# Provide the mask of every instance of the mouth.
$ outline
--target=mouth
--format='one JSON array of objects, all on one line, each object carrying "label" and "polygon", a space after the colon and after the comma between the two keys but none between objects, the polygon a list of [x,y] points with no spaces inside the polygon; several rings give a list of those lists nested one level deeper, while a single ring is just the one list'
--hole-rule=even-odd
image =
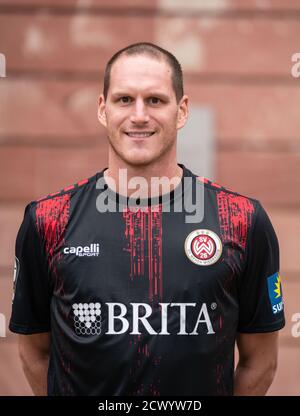
[{"label": "mouth", "polygon": [[155,132],[153,131],[132,131],[128,132],[125,132],[125,134],[132,138],[143,139],[143,138],[147,138],[155,134]]}]

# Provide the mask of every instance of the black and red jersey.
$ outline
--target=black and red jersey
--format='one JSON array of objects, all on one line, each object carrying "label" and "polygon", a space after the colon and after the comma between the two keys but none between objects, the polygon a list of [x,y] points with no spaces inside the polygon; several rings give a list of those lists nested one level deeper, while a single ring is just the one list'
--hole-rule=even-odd
[{"label": "black and red jersey", "polygon": [[[165,194],[156,201],[152,199],[138,201],[133,210],[128,199],[122,198],[106,185],[102,186],[104,180],[103,171],[84,181],[28,205],[16,241],[15,291],[10,326],[11,331],[23,334],[30,334],[51,331],[51,349],[48,376],[48,395],[229,395],[233,394],[234,347],[237,332],[253,333],[275,331],[285,326],[279,268],[279,251],[277,238],[266,212],[258,201],[235,193],[205,179],[200,179],[181,164],[183,176],[180,184],[170,194]],[[181,202],[197,201],[197,191],[201,196],[201,215],[191,220],[190,205]],[[110,209],[103,209],[105,203]]]}]

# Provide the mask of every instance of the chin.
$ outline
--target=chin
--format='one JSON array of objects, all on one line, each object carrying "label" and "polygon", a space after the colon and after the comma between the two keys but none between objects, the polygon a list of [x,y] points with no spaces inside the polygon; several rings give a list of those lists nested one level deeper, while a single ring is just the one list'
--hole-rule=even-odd
[{"label": "chin", "polygon": [[125,155],[120,155],[121,159],[122,159],[129,165],[136,167],[148,166],[149,165],[157,160],[157,156],[152,154],[153,155],[145,154],[133,154],[133,151],[131,154]]}]

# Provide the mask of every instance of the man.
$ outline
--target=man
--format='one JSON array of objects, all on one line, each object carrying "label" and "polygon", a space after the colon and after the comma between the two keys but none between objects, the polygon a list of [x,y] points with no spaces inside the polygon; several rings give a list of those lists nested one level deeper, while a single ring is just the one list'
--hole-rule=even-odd
[{"label": "man", "polygon": [[[113,56],[106,67],[103,92],[99,99],[99,121],[106,128],[109,145],[108,167],[91,178],[28,205],[16,242],[15,292],[10,329],[19,334],[20,353],[25,373],[36,395],[265,395],[274,377],[277,359],[277,331],[284,326],[284,318],[279,271],[279,254],[277,238],[266,213],[258,201],[235,193],[205,179],[199,178],[176,160],[176,131],[183,127],[188,117],[188,97],[183,92],[181,67],[173,55],[153,44],[142,43],[128,46]],[[164,177],[170,185],[167,193],[156,187],[153,179]],[[195,199],[202,214],[188,219],[187,212]],[[236,341],[240,360],[234,373],[234,349]],[[133,192],[132,182],[139,183],[139,191]]]}]

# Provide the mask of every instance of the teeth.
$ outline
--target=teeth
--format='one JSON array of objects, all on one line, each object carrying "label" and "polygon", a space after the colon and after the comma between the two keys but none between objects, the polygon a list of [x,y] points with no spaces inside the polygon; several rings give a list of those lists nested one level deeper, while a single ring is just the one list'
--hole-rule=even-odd
[{"label": "teeth", "polygon": [[129,133],[125,133],[131,137],[142,138],[146,137],[150,137],[150,136],[155,133],[152,132],[133,132]]}]

